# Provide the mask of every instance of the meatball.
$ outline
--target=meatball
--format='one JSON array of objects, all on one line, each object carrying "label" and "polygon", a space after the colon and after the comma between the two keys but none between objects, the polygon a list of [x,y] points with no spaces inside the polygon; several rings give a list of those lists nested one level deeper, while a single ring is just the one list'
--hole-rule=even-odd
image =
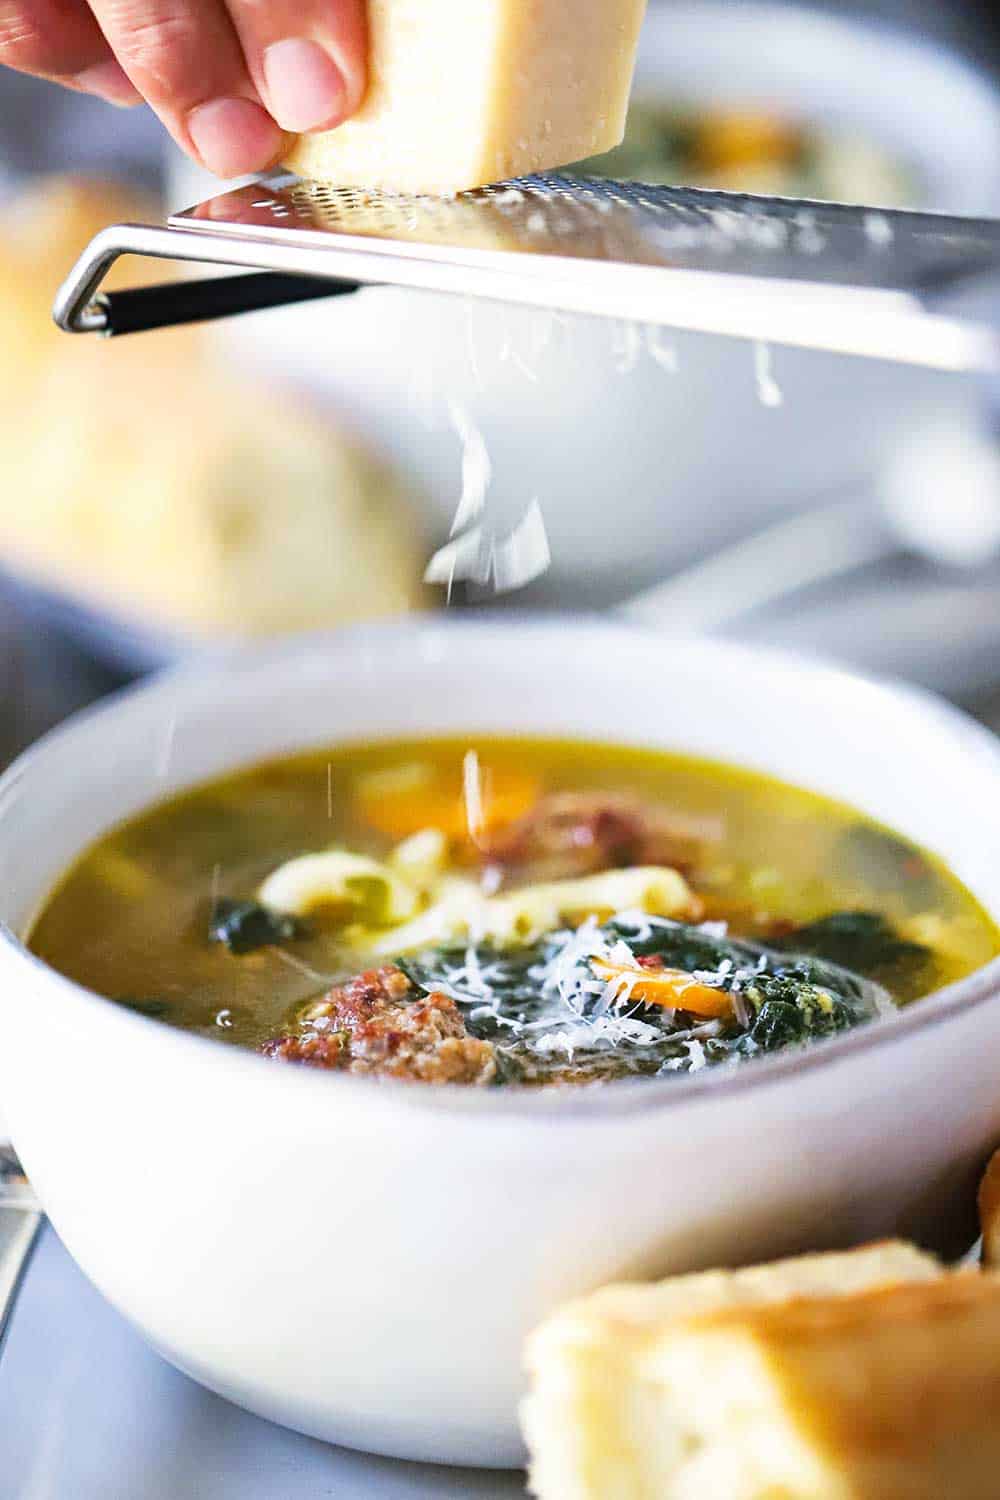
[{"label": "meatball", "polygon": [[440,993],[426,995],[417,989],[399,967],[391,965],[356,976],[305,1009],[296,1028],[268,1040],[260,1050],[272,1059],[326,1069],[430,1083],[490,1084],[496,1075],[496,1060],[492,1044],[469,1036],[462,1014],[452,998]]},{"label": "meatball", "polygon": [[555,793],[541,799],[523,819],[498,831],[481,853],[501,877],[552,879],[575,877],[630,865],[669,865],[686,874],[697,864],[706,844],[717,843],[724,833],[719,820],[688,816],[625,794],[598,791]]}]

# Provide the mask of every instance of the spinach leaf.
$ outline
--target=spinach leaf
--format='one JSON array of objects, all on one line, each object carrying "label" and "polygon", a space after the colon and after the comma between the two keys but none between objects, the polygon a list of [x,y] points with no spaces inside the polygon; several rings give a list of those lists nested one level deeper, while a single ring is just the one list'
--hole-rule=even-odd
[{"label": "spinach leaf", "polygon": [[[449,993],[463,1011],[470,1034],[495,1043],[501,1082],[539,1083],[572,1075],[576,1080],[690,1071],[705,1064],[731,1061],[830,1036],[873,1019],[890,1001],[881,987],[827,959],[719,936],[704,928],[660,919],[639,925],[618,918],[600,929],[609,942],[622,938],[636,957],[655,956],[667,967],[712,975],[711,982],[734,997],[732,1016],[706,1027],[658,1006],[627,1000],[618,1009],[639,1026],[610,1042],[602,1040],[601,1021],[607,1014],[607,1001],[601,984],[579,987],[569,1010],[545,978],[571,935],[555,933],[519,950],[499,950],[488,945],[448,946],[399,959],[400,966],[418,989]],[[561,1047],[553,1042],[570,1027],[572,1046]],[[584,979],[594,978],[585,957],[579,960]]]},{"label": "spinach leaf", "polygon": [[760,1051],[772,1051],[833,1035],[850,1028],[869,1018],[845,996],[834,994],[785,973],[774,977],[764,977],[755,987],[753,1017],[744,1034],[733,1041],[731,1050],[740,1055]]},{"label": "spinach leaf", "polygon": [[913,985],[934,964],[932,951],[920,944],[900,938],[886,918],[878,912],[848,911],[832,914],[800,928],[772,945],[777,948],[815,955],[864,976]]},{"label": "spinach leaf", "polygon": [[[787,947],[774,943],[768,946],[748,941],[714,936],[703,928],[675,922],[654,924],[647,935],[641,937],[627,924],[612,920],[605,929],[610,935],[623,938],[636,956],[657,956],[667,966],[690,972],[697,970],[718,971],[727,960],[735,972],[755,969],[765,958],[764,973],[756,982],[758,987],[781,975],[797,984],[826,989],[853,1003],[862,1002],[865,1009],[870,1008],[865,985],[856,965],[844,965],[835,960],[834,955],[818,954],[806,943],[788,941]],[[732,979],[723,982],[723,988],[731,990],[734,983]]]},{"label": "spinach leaf", "polygon": [[208,930],[209,942],[224,944],[233,955],[245,955],[266,946],[276,945],[293,940],[303,935],[303,926],[294,916],[272,910],[256,902],[219,899],[214,906]]},{"label": "spinach leaf", "polygon": [[160,999],[134,997],[130,996],[115,997],[117,1003],[139,1014],[156,1019],[165,1018],[169,1013],[171,1008],[168,1002]]}]

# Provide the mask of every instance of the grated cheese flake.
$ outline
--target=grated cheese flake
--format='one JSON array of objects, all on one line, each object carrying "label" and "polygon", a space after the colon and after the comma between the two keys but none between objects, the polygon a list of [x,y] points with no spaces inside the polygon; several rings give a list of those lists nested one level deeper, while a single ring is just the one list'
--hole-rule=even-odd
[{"label": "grated cheese flake", "polygon": [[472,844],[478,844],[485,828],[485,815],[483,801],[483,785],[482,772],[477,752],[470,749],[463,758],[463,800],[467,830]]},{"label": "grated cheese flake", "polygon": [[770,409],[780,408],[784,403],[784,395],[773,374],[770,345],[757,339],[754,343],[754,365],[758,396],[761,404]]},{"label": "grated cheese flake", "polygon": [[450,421],[462,444],[461,461],[461,491],[449,534],[452,538],[467,527],[483,513],[492,476],[492,464],[482,432],[462,406],[454,400],[449,400],[448,407]]}]

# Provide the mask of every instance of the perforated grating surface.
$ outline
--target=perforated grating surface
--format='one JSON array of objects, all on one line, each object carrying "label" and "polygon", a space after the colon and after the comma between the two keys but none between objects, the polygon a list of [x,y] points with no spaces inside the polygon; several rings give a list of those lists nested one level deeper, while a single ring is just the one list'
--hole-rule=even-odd
[{"label": "perforated grating surface", "polygon": [[[351,292],[367,285],[389,285],[900,361],[945,370],[1000,370],[997,304],[965,295],[985,272],[1000,273],[1000,224],[553,175],[529,178],[447,200],[394,196],[274,178],[236,190],[170,218],[166,226],[114,225],[94,238],[57,292],[53,312],[59,326],[74,332],[122,333]],[[270,273],[192,281],[97,295],[110,266],[124,253]]]},{"label": "perforated grating surface", "polygon": [[519,256],[558,256],[580,261],[682,268],[834,284],[932,291],[957,279],[1000,266],[1000,225],[984,221],[957,221],[934,215],[892,212],[687,189],[675,189],[548,174],[446,199],[399,196],[293,180],[241,189],[175,218],[176,225],[311,241],[315,248],[333,248],[338,240],[357,239],[448,259],[484,251]]}]

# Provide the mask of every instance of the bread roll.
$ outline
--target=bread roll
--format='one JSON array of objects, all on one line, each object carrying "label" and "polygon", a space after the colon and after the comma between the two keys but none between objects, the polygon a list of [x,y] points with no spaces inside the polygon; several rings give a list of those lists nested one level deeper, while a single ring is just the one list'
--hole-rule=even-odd
[{"label": "bread roll", "polygon": [[978,1201],[982,1240],[982,1257],[984,1265],[993,1268],[1000,1267],[1000,1150],[990,1160],[979,1189]]},{"label": "bread roll", "polygon": [[809,1257],[751,1270],[676,1278],[656,1287],[610,1287],[559,1312],[531,1338],[528,1356],[532,1390],[523,1409],[534,1493],[548,1500],[997,1500],[1000,1481],[1000,1277],[971,1272],[945,1273],[933,1259],[906,1245],[891,1243],[844,1254]]}]

